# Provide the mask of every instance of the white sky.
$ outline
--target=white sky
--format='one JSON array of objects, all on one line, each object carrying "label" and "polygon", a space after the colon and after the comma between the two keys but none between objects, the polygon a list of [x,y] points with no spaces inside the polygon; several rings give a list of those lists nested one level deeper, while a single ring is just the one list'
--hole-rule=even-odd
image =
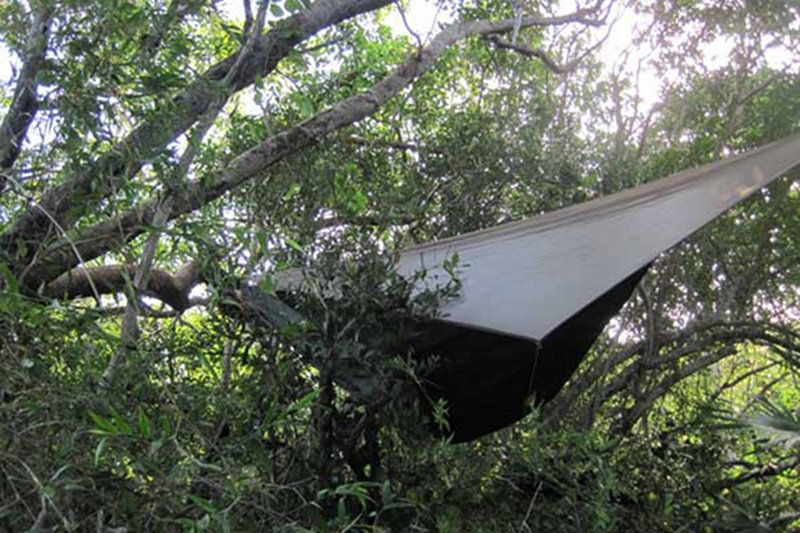
[{"label": "white sky", "polygon": [[[608,72],[612,70],[634,35],[641,30],[646,21],[637,18],[630,9],[621,13],[612,13],[609,20],[615,20],[613,29],[598,55],[605,65]],[[446,12],[440,12],[437,0],[411,0],[406,11],[406,22],[413,32],[424,42],[437,31],[440,24],[448,22],[450,18]],[[655,70],[652,66],[645,66],[639,77],[639,91],[645,107],[651,106],[659,100],[662,81],[667,80],[676,75]],[[731,40],[719,39],[709,46],[705,55],[705,62],[708,68],[713,69],[724,65],[734,44]],[[770,50],[767,55],[768,63],[772,68],[786,68],[794,59],[784,48],[778,47]],[[4,45],[0,42],[0,79],[7,83],[13,78],[14,73],[11,67],[11,59]],[[222,0],[217,4],[222,11],[230,14],[235,19],[240,21],[244,19],[241,0]],[[385,21],[399,34],[409,34],[396,6],[394,6]],[[647,56],[650,50],[640,48],[632,51],[625,66],[625,70],[632,74],[639,59]],[[574,2],[565,0],[561,12],[566,13],[574,10]],[[598,38],[606,32],[607,28],[600,28],[597,32]],[[624,10],[624,2],[617,2],[617,10]]]}]

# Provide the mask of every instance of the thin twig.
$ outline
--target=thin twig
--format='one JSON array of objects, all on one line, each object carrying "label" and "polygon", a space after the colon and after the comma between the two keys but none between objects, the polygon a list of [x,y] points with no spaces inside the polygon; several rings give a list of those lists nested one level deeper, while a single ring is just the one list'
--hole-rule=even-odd
[{"label": "thin twig", "polygon": [[325,41],[319,44],[301,48],[297,48],[297,52],[301,54],[305,54],[317,51],[339,43],[344,41],[350,37],[353,33],[353,31],[349,30],[342,35]]},{"label": "thin twig", "polygon": [[405,27],[409,34],[413,36],[417,42],[418,47],[418,51],[422,50],[424,46],[423,42],[421,38],[410,26],[406,18],[405,12],[401,5],[399,0],[394,3],[399,13],[402,21]]},{"label": "thin twig", "polygon": [[525,531],[530,531],[530,527],[527,525],[527,521],[532,513],[534,506],[536,500],[541,490],[543,485],[543,481],[540,481],[535,491],[528,507],[527,511],[518,531],[520,532]]}]

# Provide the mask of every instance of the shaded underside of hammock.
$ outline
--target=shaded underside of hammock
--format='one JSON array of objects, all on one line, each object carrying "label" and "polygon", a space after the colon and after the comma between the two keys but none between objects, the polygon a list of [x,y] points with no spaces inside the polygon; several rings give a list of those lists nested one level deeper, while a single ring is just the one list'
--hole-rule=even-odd
[{"label": "shaded underside of hammock", "polygon": [[426,322],[413,344],[418,356],[425,357],[435,355],[440,357],[440,363],[426,380],[426,394],[435,400],[444,399],[448,414],[449,431],[453,434],[453,442],[469,441],[517,422],[529,413],[533,405],[543,404],[554,397],[573,374],[608,322],[625,303],[647,270],[648,264],[629,276],[560,325],[539,341],[437,321]]}]

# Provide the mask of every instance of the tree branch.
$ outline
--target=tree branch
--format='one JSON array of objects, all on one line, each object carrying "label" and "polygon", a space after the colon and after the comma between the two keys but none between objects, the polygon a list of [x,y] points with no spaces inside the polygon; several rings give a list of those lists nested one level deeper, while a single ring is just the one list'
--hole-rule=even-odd
[{"label": "tree branch", "polygon": [[633,427],[650,409],[654,403],[668,392],[677,383],[727,357],[737,353],[735,346],[725,345],[715,351],[703,356],[699,357],[668,375],[639,398],[632,407],[624,412],[618,424],[619,431],[623,434],[628,433]]},{"label": "tree branch", "polygon": [[[583,61],[587,56],[595,51],[609,38],[612,26],[611,24],[604,36],[591,46],[579,56],[565,66],[561,66],[554,61],[546,51],[539,49],[533,49],[525,45],[514,41],[510,42],[497,36],[491,36],[486,39],[500,48],[511,50],[520,54],[528,58],[537,58],[550,70],[556,74],[565,74],[574,71]],[[605,17],[598,19],[588,19],[584,17],[581,22],[587,25],[594,26],[599,26],[605,24]],[[596,4],[592,9],[596,12],[601,8],[602,1]]]},{"label": "tree branch", "polygon": [[422,153],[427,153],[441,155],[445,153],[444,149],[428,148],[419,144],[402,142],[374,140],[366,139],[356,135],[341,137],[341,142],[358,146],[375,147],[383,147],[395,150],[401,150]]},{"label": "tree branch", "polygon": [[[143,302],[139,302],[140,311],[140,315],[148,318],[157,319],[164,319],[175,318],[190,308],[200,306],[208,306],[210,299],[203,297],[193,297],[188,300],[188,304],[183,310],[177,310],[168,308],[164,309],[154,309]],[[123,316],[127,308],[127,306],[107,307],[103,309],[103,316]]]},{"label": "tree branch", "polygon": [[13,166],[20,154],[22,145],[26,137],[28,129],[38,111],[37,88],[37,77],[45,57],[48,43],[49,30],[52,20],[52,10],[48,7],[43,7],[41,11],[35,13],[30,28],[23,57],[23,63],[9,109],[0,126],[0,197],[4,192],[7,179],[6,174]]},{"label": "tree branch", "polygon": [[[557,425],[559,420],[565,419],[569,411],[583,394],[590,393],[592,405],[600,406],[629,388],[637,374],[646,371],[667,371],[688,357],[747,341],[766,346],[784,356],[783,352],[800,351],[800,338],[796,332],[776,324],[756,322],[733,322],[714,321],[695,325],[680,332],[653,336],[653,344],[658,348],[652,357],[642,357],[621,368],[619,367],[635,357],[647,353],[648,341],[637,342],[623,349],[608,360],[586,370],[572,380],[570,386],[556,397],[548,414],[549,423]],[[696,370],[685,376],[680,375],[694,363],[691,362],[674,370],[670,376],[679,380],[693,374]],[[635,417],[641,416],[647,409],[642,409]],[[649,404],[656,401],[660,396],[656,395]],[[653,388],[644,395],[652,392]]]},{"label": "tree branch", "polygon": [[[155,230],[148,238],[143,251],[141,262],[134,275],[133,289],[128,295],[127,307],[123,316],[119,345],[110,359],[106,368],[100,379],[101,386],[106,387],[112,383],[117,369],[122,362],[126,359],[128,354],[133,351],[139,339],[140,333],[138,326],[139,307],[138,300],[138,293],[147,289],[161,231],[166,224],[172,201],[168,195],[159,206],[153,218],[152,224]],[[188,291],[184,296],[188,301]]]},{"label": "tree branch", "polygon": [[[90,284],[91,279],[100,295],[123,293],[139,271],[139,265],[127,265],[111,265],[87,268],[80,267],[61,275],[45,287],[45,295],[55,298],[73,299],[83,297],[94,297],[95,295]],[[141,291],[147,295],[159,299],[176,310],[182,311],[190,307],[189,291],[199,282],[199,272],[195,262],[187,262],[173,275],[159,269],[152,269],[148,281]]]},{"label": "tree branch", "polygon": [[[484,36],[511,31],[514,25],[514,18],[498,21],[472,21],[449,24],[419,52],[410,54],[404,63],[368,90],[340,102],[299,124],[290,127],[242,153],[231,161],[227,167],[219,171],[211,182],[192,182],[176,194],[170,219],[189,213],[218,198],[255,176],[262,176],[270,166],[318,141],[330,133],[370,116],[391,98],[398,94],[433,66],[436,61],[450,46],[469,36]],[[151,201],[123,214],[83,230],[75,240],[85,261],[96,258],[114,247],[115,243],[126,242],[141,234],[145,228],[144,222],[151,219],[157,206],[157,202]],[[75,256],[67,249],[59,244],[36,265],[32,267],[26,284],[36,286],[75,266]],[[593,9],[584,9],[568,15],[552,17],[524,17],[522,23],[523,27],[553,25],[587,21]]]},{"label": "tree branch", "polygon": [[496,36],[493,36],[487,39],[499,48],[511,50],[520,54],[527,58],[534,58],[538,59],[550,70],[556,74],[564,74],[573,71],[579,63],[573,62],[568,65],[563,67],[558,64],[544,51],[540,49],[533,49],[521,43],[513,43]]},{"label": "tree branch", "polygon": [[776,464],[761,465],[752,469],[733,478],[725,480],[720,484],[720,488],[731,488],[753,480],[763,480],[769,477],[779,475],[789,470],[796,468],[800,465],[800,454],[796,457],[780,461]]},{"label": "tree branch", "polygon": [[[44,193],[39,204],[67,230],[94,202],[85,202],[86,198],[98,199],[110,196],[125,180],[134,176],[147,161],[181,136],[213,105],[221,91],[237,91],[252,84],[256,78],[265,76],[272,72],[280,61],[297,45],[325,28],[355,16],[388,5],[392,0],[318,0],[306,10],[277,22],[267,34],[260,35],[247,57],[241,59],[238,52],[222,60],[174,98],[171,106],[166,106],[151,119],[138,126],[125,138],[69,181]],[[27,243],[28,252],[12,266],[15,273],[21,272],[33,259],[37,248],[49,230],[50,222],[38,209],[27,209],[12,228],[0,237],[0,247],[13,256],[21,242]],[[241,62],[237,75],[225,80],[236,62]],[[224,79],[228,85],[220,84]]]}]

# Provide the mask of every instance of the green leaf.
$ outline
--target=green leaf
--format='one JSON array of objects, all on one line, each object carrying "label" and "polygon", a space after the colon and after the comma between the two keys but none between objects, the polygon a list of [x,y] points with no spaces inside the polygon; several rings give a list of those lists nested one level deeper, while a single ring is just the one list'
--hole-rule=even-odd
[{"label": "green leaf", "polygon": [[112,420],[118,431],[125,435],[133,435],[133,430],[129,423],[127,422],[113,406],[109,406],[109,410],[111,411]]},{"label": "green leaf", "polygon": [[302,247],[298,242],[293,239],[289,238],[286,238],[285,241],[288,246],[296,251],[301,252],[301,253],[304,251]]},{"label": "green leaf", "polygon": [[199,496],[192,494],[188,495],[188,497],[195,505],[207,512],[212,514],[216,514],[217,510],[211,502]]},{"label": "green leaf", "polygon": [[97,430],[91,430],[92,433],[96,434],[115,434],[118,432],[117,429],[112,421],[106,418],[91,410],[87,411],[89,416],[95,424],[95,425],[102,433],[98,433]]},{"label": "green leaf", "polygon": [[17,281],[15,277],[11,271],[5,263],[0,262],[0,274],[5,281],[4,286],[8,293],[14,294],[18,294],[18,286]]},{"label": "green leaf", "polygon": [[306,95],[302,93],[295,93],[292,95],[292,99],[298,107],[302,118],[309,118],[315,114],[315,107],[313,103],[310,98]]},{"label": "green leaf", "polygon": [[361,214],[365,211],[367,207],[369,202],[367,196],[360,190],[356,190],[353,194],[350,199],[350,206],[353,211],[357,214]]},{"label": "green leaf", "polygon": [[151,434],[151,425],[149,420],[144,411],[145,410],[140,409],[138,415],[137,420],[140,434],[145,438],[149,438]]},{"label": "green leaf", "polygon": [[393,493],[390,480],[386,480],[383,484],[381,488],[382,504],[384,507],[388,505],[392,502],[393,498]]},{"label": "green leaf", "polygon": [[282,8],[277,4],[273,2],[270,6],[270,9],[269,7],[271,13],[274,17],[279,18],[283,16],[284,12]]},{"label": "green leaf", "polygon": [[313,390],[289,405],[279,414],[275,417],[275,421],[278,422],[285,420],[291,415],[311,406],[316,400],[319,394],[319,390]]},{"label": "green leaf", "polygon": [[154,456],[163,446],[163,440],[159,439],[159,440],[152,441],[150,444],[148,453],[150,456]]},{"label": "green leaf", "polygon": [[263,291],[268,294],[275,294],[277,289],[277,285],[274,276],[269,275],[265,275],[259,284],[259,288]]},{"label": "green leaf", "polygon": [[107,446],[107,438],[102,438],[97,445],[94,452],[94,465],[95,467],[99,466],[102,456]]}]

